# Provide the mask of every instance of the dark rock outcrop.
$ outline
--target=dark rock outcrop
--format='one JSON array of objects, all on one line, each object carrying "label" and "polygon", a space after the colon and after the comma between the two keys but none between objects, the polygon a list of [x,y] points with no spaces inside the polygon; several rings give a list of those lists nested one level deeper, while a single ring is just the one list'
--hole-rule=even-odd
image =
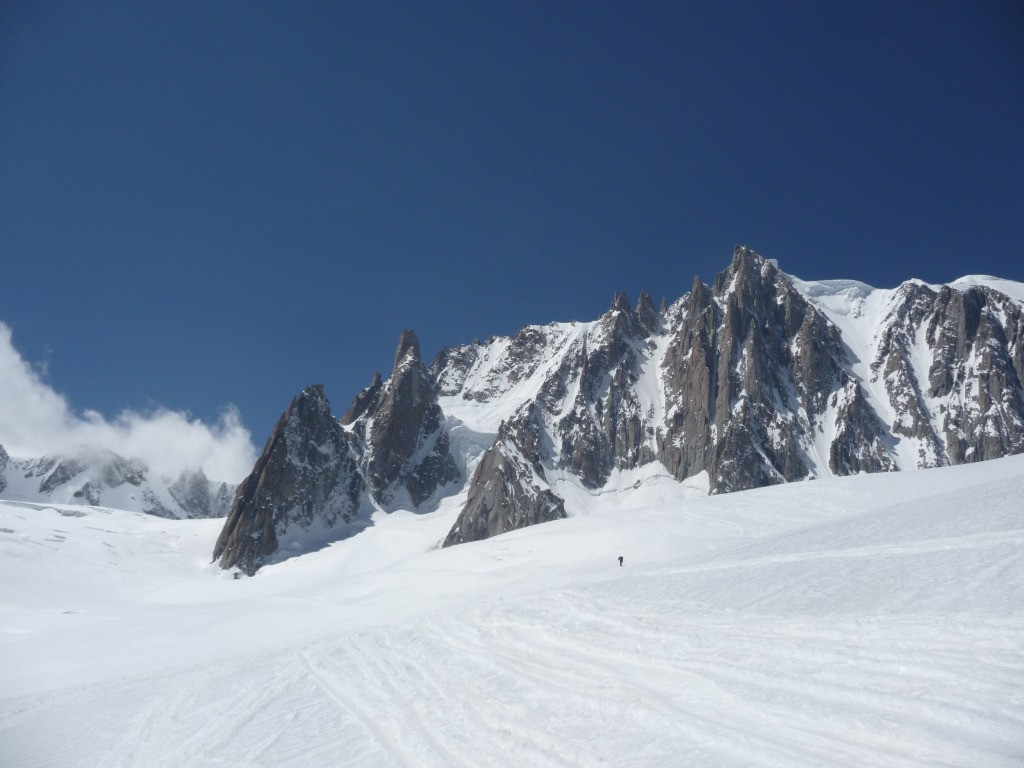
[{"label": "dark rock outcrop", "polygon": [[459,479],[459,472],[450,454],[448,434],[442,429],[443,414],[438,404],[435,384],[422,362],[418,338],[414,331],[402,331],[391,377],[379,390],[371,407],[363,408],[358,433],[364,437],[366,449],[365,474],[375,501],[386,507],[401,499],[404,490],[413,506],[419,506],[440,488]]},{"label": "dark rock outcrop", "polygon": [[6,476],[6,472],[9,460],[9,456],[3,446],[4,445],[0,445],[0,494],[5,490],[7,483]]},{"label": "dark rock outcrop", "polygon": [[[1024,313],[1019,304],[990,288],[972,287],[962,291],[943,285],[938,291],[919,283],[908,283],[901,287],[886,319],[885,330],[871,369],[884,383],[894,414],[893,433],[914,441],[922,465],[929,466],[980,461],[1024,451],[1024,340]],[[928,370],[919,369],[923,358]]]},{"label": "dark rock outcrop", "polygon": [[554,493],[543,479],[542,472],[517,443],[513,429],[503,423],[495,444],[484,454],[471,480],[466,505],[443,543],[443,547],[479,540],[536,524],[566,517],[563,500]]},{"label": "dark rock outcrop", "polygon": [[213,556],[223,568],[238,568],[250,575],[278,551],[279,543],[287,536],[300,536],[321,527],[331,528],[351,521],[358,512],[364,486],[344,430],[332,416],[321,385],[307,387],[296,397],[277,423],[251,473],[238,487],[231,510],[215,546]]},{"label": "dark rock outcrop", "polygon": [[680,303],[673,325],[675,329],[667,347],[662,366],[662,375],[666,414],[663,428],[658,432],[657,447],[660,460],[676,478],[688,478],[708,468],[713,442],[712,431],[718,385],[717,342],[722,315],[707,286],[695,276],[691,290]]},{"label": "dark rock outcrop", "polygon": [[549,457],[554,466],[571,469],[587,487],[596,488],[604,484],[613,470],[634,468],[650,462],[655,456],[651,440],[653,431],[647,411],[636,388],[651,348],[647,338],[656,324],[649,315],[650,299],[646,297],[641,300],[641,312],[634,312],[624,294],[616,292],[611,307],[586,334],[576,340],[554,375],[544,384],[538,399],[545,409],[554,431],[553,443],[562,447],[558,455]]},{"label": "dark rock outcrop", "polygon": [[341,425],[347,426],[353,423],[369,410],[375,408],[384,385],[379,372],[376,372],[370,386],[360,392],[340,420]]},{"label": "dark rock outcrop", "polygon": [[[837,392],[858,388],[847,371],[848,363],[838,330],[806,301],[774,264],[743,247],[737,248],[731,267],[715,279],[714,299],[724,309],[716,340],[718,365],[714,406],[715,441],[708,463],[712,492],[724,492],[807,478],[826,471],[826,467],[816,466],[808,456],[830,403],[837,404]],[[838,423],[836,429],[881,444],[881,424],[869,418],[857,425]],[[870,452],[859,454],[859,462],[868,471],[891,469],[892,461],[883,450],[881,455]],[[838,418],[861,417],[865,412],[847,408]]]},{"label": "dark rock outcrop", "polygon": [[[423,365],[417,337],[413,331],[402,332],[391,377],[383,382],[379,376],[356,397],[341,421],[333,418],[321,385],[310,387],[297,396],[279,421],[251,473],[240,485],[213,554],[223,568],[237,567],[250,574],[272,559],[302,552],[359,530],[354,524],[360,511],[378,508],[388,511],[399,506],[419,507],[461,475],[451,455],[434,382]],[[290,539],[287,550],[281,551],[283,539]]]},{"label": "dark rock outcrop", "polygon": [[932,423],[922,388],[914,369],[914,361],[918,330],[933,309],[935,294],[929,287],[912,282],[903,284],[897,291],[891,311],[883,320],[883,327],[875,358],[871,366],[876,381],[882,377],[895,417],[890,429],[893,435],[907,439],[915,445],[919,463],[923,466],[941,466],[949,463],[944,446]]}]

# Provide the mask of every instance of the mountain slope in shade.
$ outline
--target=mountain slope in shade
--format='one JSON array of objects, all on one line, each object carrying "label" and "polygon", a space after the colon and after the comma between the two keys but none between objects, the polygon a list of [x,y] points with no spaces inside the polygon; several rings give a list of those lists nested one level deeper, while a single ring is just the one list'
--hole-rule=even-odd
[{"label": "mountain slope in shade", "polygon": [[437,404],[435,386],[420,358],[418,339],[413,331],[405,331],[400,338],[391,377],[385,382],[376,374],[370,387],[359,394],[341,419],[335,418],[321,385],[310,386],[297,396],[279,420],[252,472],[241,484],[212,556],[224,568],[238,568],[250,575],[267,562],[316,549],[337,538],[353,534],[367,525],[372,512],[427,505],[443,488],[455,484],[462,476],[449,450],[449,435],[442,427],[443,414]]},{"label": "mountain slope in shade", "polygon": [[254,573],[267,558],[277,552],[282,541],[290,548],[301,551],[309,549],[318,532],[352,521],[359,512],[363,485],[347,436],[330,412],[330,407],[321,387],[314,386],[306,389],[296,397],[277,423],[250,475],[240,484],[228,517],[215,545],[213,556],[223,568],[237,567],[248,573]]},{"label": "mountain slope in shade", "polygon": [[517,334],[442,350],[426,370],[415,341],[402,335],[392,376],[385,382],[378,375],[341,419],[356,454],[371,508],[429,509],[437,494],[464,493],[463,512],[443,541],[449,546],[563,516],[564,487],[575,486],[597,493],[630,472],[653,470],[716,494],[805,479],[914,469],[982,460],[1024,452],[1024,286],[985,277],[964,278],[948,286],[930,286],[914,280],[888,291],[849,281],[801,282],[748,248],[738,247],[729,266],[709,285],[695,279],[690,293],[660,309],[643,293],[634,308],[624,294],[616,294],[608,311],[597,320],[526,327]]}]

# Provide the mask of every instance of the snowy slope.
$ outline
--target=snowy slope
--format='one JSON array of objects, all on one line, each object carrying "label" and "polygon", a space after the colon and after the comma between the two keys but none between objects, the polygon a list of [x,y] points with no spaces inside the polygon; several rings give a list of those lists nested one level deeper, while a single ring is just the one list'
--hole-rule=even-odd
[{"label": "snowy slope", "polygon": [[464,499],[449,499],[431,514],[392,513],[357,535],[310,555],[266,567],[254,577],[233,580],[207,563],[220,521],[162,519],[122,511],[0,502],[0,757],[4,766],[881,766],[1024,765],[1024,513],[1024,456],[950,468],[813,481],[698,499],[654,467],[616,475],[604,490],[586,490],[568,476],[554,480],[573,516],[476,543],[438,550]]}]

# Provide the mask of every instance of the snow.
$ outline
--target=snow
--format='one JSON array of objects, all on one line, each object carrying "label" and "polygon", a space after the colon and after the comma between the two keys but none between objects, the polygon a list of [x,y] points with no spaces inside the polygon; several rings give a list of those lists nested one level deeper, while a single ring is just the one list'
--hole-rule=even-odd
[{"label": "snow", "polygon": [[[930,284],[920,280],[911,280],[894,289],[879,289],[851,280],[805,281],[787,274],[787,279],[840,330],[852,364],[850,368],[875,412],[888,424],[909,423],[915,416],[905,408],[896,407],[886,390],[886,382],[880,374],[871,370],[871,364],[878,359],[881,336],[893,321],[893,314],[905,298],[907,287],[917,285],[937,292],[944,286]],[[931,397],[926,393],[935,354],[926,340],[926,324],[922,324],[908,341],[905,357],[907,380],[891,380],[898,397],[912,397],[924,406],[924,415],[940,440],[945,440],[945,423],[949,409],[959,410],[971,400],[963,390],[964,384],[943,397]],[[905,469],[925,464],[932,465],[949,461],[929,440],[911,439],[896,435],[894,449],[899,466]],[[948,284],[952,289],[963,290],[978,286],[986,287],[1008,296],[1013,301],[1024,305],[1024,284],[991,276],[974,275],[960,278]],[[979,362],[977,350],[972,349],[965,363],[969,372],[987,368]],[[991,304],[985,308],[1003,322],[1007,319],[1002,307]],[[904,387],[916,387],[916,393],[903,392]]]},{"label": "snow", "polygon": [[373,525],[351,538],[237,580],[208,564],[221,520],[164,520],[110,509],[0,501],[0,753],[4,766],[679,766],[1024,765],[1024,455],[975,465],[804,482],[706,498],[697,477],[688,491],[657,465],[615,474],[601,492],[586,491],[566,476],[551,480],[574,516],[471,544],[437,549],[459,511],[460,498],[444,499],[436,512],[376,514]]},{"label": "snow", "polygon": [[513,384],[509,377],[509,369],[518,362],[512,353],[512,340],[506,337],[497,337],[481,347],[480,354],[468,373],[458,393],[438,398],[439,405],[447,417],[456,419],[472,432],[484,434],[496,435],[501,422],[510,418],[522,404],[533,399],[544,381],[561,362],[565,352],[579,339],[586,336],[593,323],[552,323],[546,326],[530,326],[524,329],[545,336],[547,345],[542,360],[534,371]]},{"label": "snow", "polygon": [[950,283],[950,287],[960,290],[965,290],[975,286],[987,287],[1004,294],[1024,306],[1024,283],[986,275],[972,275],[960,278]]},{"label": "snow", "polygon": [[[665,404],[664,380],[661,372],[668,349],[673,339],[672,335],[665,333],[658,333],[649,348],[637,349],[637,358],[641,361],[640,374],[635,388],[643,417],[649,425],[656,427],[664,424],[666,419]],[[653,437],[649,442],[651,446],[656,447]]]}]

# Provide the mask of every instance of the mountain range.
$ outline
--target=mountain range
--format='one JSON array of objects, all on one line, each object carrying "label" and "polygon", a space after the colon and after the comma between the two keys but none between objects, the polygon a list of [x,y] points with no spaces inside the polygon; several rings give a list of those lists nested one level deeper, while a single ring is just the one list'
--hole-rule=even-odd
[{"label": "mountain range", "polygon": [[35,458],[13,458],[0,444],[0,497],[7,500],[106,507],[146,513],[167,518],[195,518],[224,517],[230,510],[235,490],[233,484],[208,479],[201,468],[183,470],[176,478],[164,477],[154,472],[141,460],[126,458],[109,450],[92,446],[81,446],[76,450],[65,454]]},{"label": "mountain range", "polygon": [[670,304],[641,293],[635,306],[617,292],[608,311],[594,321],[528,326],[514,335],[443,349],[428,367],[413,331],[402,332],[390,377],[376,376],[338,419],[319,384],[302,390],[280,418],[249,476],[240,484],[213,553],[220,565],[252,574],[263,564],[312,549],[365,528],[376,514],[402,510],[430,511],[444,497],[463,495],[462,511],[441,545],[460,544],[566,516],[562,487],[568,484],[596,493],[653,469],[712,494],[822,477],[906,470],[978,461],[1024,452],[1024,285],[991,277],[970,277],[937,287],[913,279],[894,289],[878,289],[853,281],[801,281],[748,248],[736,247],[731,263],[709,286],[696,278],[689,293]]}]

